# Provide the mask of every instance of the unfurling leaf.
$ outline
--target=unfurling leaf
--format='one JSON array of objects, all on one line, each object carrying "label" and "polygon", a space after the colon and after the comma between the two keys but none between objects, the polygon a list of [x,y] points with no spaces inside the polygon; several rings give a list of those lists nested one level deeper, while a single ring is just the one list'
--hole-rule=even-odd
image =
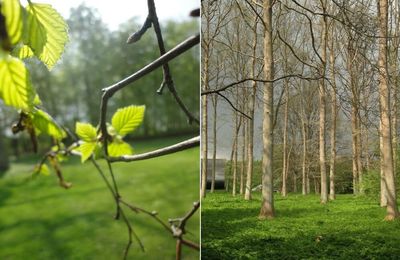
[{"label": "unfurling leaf", "polygon": [[29,73],[23,62],[18,59],[11,57],[7,57],[0,60],[0,96],[4,101],[5,104],[16,108],[21,109],[28,111],[32,108],[35,95],[35,91],[32,87],[30,80]]},{"label": "unfurling leaf", "polygon": [[3,0],[1,3],[1,12],[4,16],[6,20],[6,28],[9,39],[11,44],[13,45],[17,44],[20,40],[22,35],[23,29],[23,23],[22,8],[20,4],[19,0]]},{"label": "unfurling leaf", "polygon": [[28,35],[26,44],[30,46],[36,56],[50,69],[55,65],[60,58],[64,50],[64,47],[68,39],[67,24],[59,13],[49,4],[44,4],[30,3],[27,8],[28,16]]},{"label": "unfurling leaf", "polygon": [[115,157],[121,156],[124,155],[131,155],[133,152],[133,150],[131,146],[127,143],[122,141],[117,140],[115,141],[114,141],[108,145],[108,152],[110,156]]},{"label": "unfurling leaf", "polygon": [[78,149],[81,153],[81,161],[82,163],[86,161],[93,153],[96,147],[96,142],[83,142],[79,147]]},{"label": "unfurling leaf", "polygon": [[76,132],[80,139],[86,142],[95,142],[97,139],[97,132],[95,127],[88,123],[83,123],[77,122],[76,125]]},{"label": "unfurling leaf", "polygon": [[14,56],[20,59],[24,59],[33,57],[34,55],[33,51],[32,50],[29,46],[25,45],[19,45],[13,49],[12,54]]},{"label": "unfurling leaf", "polygon": [[37,134],[43,133],[47,134],[51,136],[57,140],[60,140],[66,137],[66,132],[55,122],[51,116],[44,111],[39,109],[34,108],[36,109],[31,113],[32,123],[36,130]]},{"label": "unfurling leaf", "polygon": [[133,131],[142,123],[144,115],[145,110],[145,106],[132,106],[134,105],[119,109],[118,109],[112,118],[112,125],[117,133],[122,136],[124,136],[129,133]]}]

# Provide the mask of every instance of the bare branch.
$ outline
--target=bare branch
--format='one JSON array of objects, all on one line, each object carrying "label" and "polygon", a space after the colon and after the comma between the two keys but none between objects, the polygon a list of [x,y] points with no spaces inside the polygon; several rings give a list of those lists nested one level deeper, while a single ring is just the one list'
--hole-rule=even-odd
[{"label": "bare branch", "polygon": [[107,88],[103,89],[103,93],[101,102],[100,115],[100,130],[102,134],[104,142],[104,154],[108,157],[108,151],[107,146],[108,141],[107,138],[108,136],[106,122],[107,107],[108,99],[110,98],[118,91],[142,77],[153,71],[161,66],[165,63],[175,58],[199,43],[200,41],[200,34],[190,37],[183,42],[179,44],[174,48],[140,70],[117,83]]},{"label": "bare branch", "polygon": [[162,156],[174,153],[188,149],[198,146],[199,146],[200,142],[200,136],[198,136],[179,143],[166,147],[149,152],[135,155],[127,155],[119,157],[110,157],[107,159],[111,162],[128,162],[148,159]]},{"label": "bare branch", "polygon": [[223,87],[211,90],[202,91],[200,95],[206,95],[210,94],[217,93],[227,90],[227,89],[243,83],[248,81],[252,81],[268,83],[272,83],[283,79],[290,78],[298,78],[306,80],[319,80],[323,78],[324,77],[315,77],[317,78],[310,77],[306,77],[300,74],[289,74],[291,75],[287,75],[271,80],[267,80],[255,78],[246,78],[229,84]]}]

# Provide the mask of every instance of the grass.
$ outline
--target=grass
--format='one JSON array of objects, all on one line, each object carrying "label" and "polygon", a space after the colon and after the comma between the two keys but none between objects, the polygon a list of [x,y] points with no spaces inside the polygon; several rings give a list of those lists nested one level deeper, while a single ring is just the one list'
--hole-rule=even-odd
[{"label": "grass", "polygon": [[[28,177],[36,159],[29,158],[13,163],[10,170],[0,181],[0,259],[122,259],[128,236],[124,222],[114,220],[115,206],[108,189],[91,163],[81,164],[79,158],[73,158],[62,166],[65,180],[73,182],[73,188],[65,190],[58,186],[55,175],[33,179]],[[163,220],[182,216],[192,207],[192,203],[199,199],[198,185],[199,181],[199,149],[192,149],[179,153],[145,161],[115,164],[115,173],[122,197],[134,204],[149,210],[156,210]],[[145,246],[146,252],[142,253],[134,240],[128,259],[175,259],[175,240],[157,223],[147,216],[126,210],[133,226]],[[137,152],[147,151],[165,145],[174,143],[177,139],[167,139],[139,142],[133,145]],[[186,235],[188,239],[199,242],[199,213],[196,213],[187,226],[191,234]],[[185,248],[183,255],[187,259],[198,259],[200,253]],[[101,163],[104,169],[106,164]]]},{"label": "grass", "polygon": [[400,255],[400,221],[388,222],[383,221],[385,214],[385,209],[380,208],[377,202],[369,199],[350,195],[338,195],[336,200],[326,205],[320,205],[317,195],[289,195],[286,199],[278,195],[275,198],[276,218],[272,220],[257,220],[261,202],[261,194],[255,194],[253,201],[245,201],[239,196],[234,198],[231,194],[221,193],[207,194],[206,198],[202,200],[202,259],[397,259]]}]

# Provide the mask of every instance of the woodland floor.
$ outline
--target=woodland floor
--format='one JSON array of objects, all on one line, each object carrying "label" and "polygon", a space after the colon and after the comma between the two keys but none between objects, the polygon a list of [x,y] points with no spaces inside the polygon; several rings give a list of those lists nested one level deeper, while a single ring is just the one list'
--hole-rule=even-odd
[{"label": "woodland floor", "polygon": [[388,222],[383,221],[385,214],[385,209],[380,208],[377,202],[371,199],[349,195],[338,195],[337,200],[330,202],[326,205],[320,205],[318,196],[314,195],[303,196],[298,194],[289,195],[286,199],[276,194],[275,198],[276,218],[272,220],[258,220],[257,216],[259,212],[261,201],[261,193],[255,193],[252,201],[244,201],[240,196],[234,197],[224,192],[219,192],[212,194],[208,193],[206,199],[202,199],[202,259],[400,259],[400,221]]},{"label": "woodland floor", "polygon": [[[65,179],[73,183],[73,187],[67,191],[59,187],[54,172],[49,176],[40,176],[34,180],[30,178],[32,169],[38,158],[25,158],[24,160],[12,163],[11,170],[0,181],[0,259],[122,259],[128,236],[124,221],[114,221],[115,207],[112,197],[94,166],[88,162],[82,165],[79,158],[74,158],[62,165]],[[128,201],[149,210],[157,210],[163,220],[183,216],[199,197],[199,149],[191,149],[186,151],[147,161],[115,164],[115,174],[122,196]],[[133,242],[128,259],[175,259],[175,239],[150,217],[125,210],[136,232],[142,239],[146,252],[141,252],[137,243]],[[163,140],[137,142],[133,144],[135,151],[140,152],[174,143],[178,139],[161,139]],[[188,239],[199,242],[199,214],[196,213],[187,226],[192,233],[187,235]],[[184,249],[183,256],[187,259],[199,259],[199,252]]]}]

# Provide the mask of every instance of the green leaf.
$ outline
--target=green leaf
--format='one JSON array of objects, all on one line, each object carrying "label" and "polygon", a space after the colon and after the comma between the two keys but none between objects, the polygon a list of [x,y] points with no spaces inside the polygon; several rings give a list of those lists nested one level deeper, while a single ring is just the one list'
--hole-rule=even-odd
[{"label": "green leaf", "polygon": [[53,67],[60,58],[64,50],[65,45],[68,39],[67,25],[62,17],[51,5],[47,4],[30,3],[27,8],[28,16],[28,36],[26,44],[30,46],[36,56],[47,66],[49,70]]},{"label": "green leaf", "polygon": [[97,159],[102,158],[103,155],[102,144],[103,143],[97,142],[97,144],[95,148],[93,153],[94,159]]},{"label": "green leaf", "polygon": [[144,115],[145,110],[145,106],[132,106],[134,105],[119,109],[118,109],[112,118],[112,125],[116,131],[119,135],[123,136],[133,131],[142,123]]},{"label": "green leaf", "polygon": [[108,145],[108,152],[110,156],[115,157],[121,156],[124,155],[129,155],[133,154],[133,150],[131,146],[127,143],[122,141],[114,141]]},{"label": "green leaf", "polygon": [[45,176],[49,176],[50,175],[50,171],[48,166],[46,165],[48,164],[44,164],[40,165],[37,165],[35,166],[33,174],[40,174]]},{"label": "green leaf", "polygon": [[8,36],[12,45],[14,45],[18,43],[21,39],[22,34],[23,30],[23,23],[22,8],[20,4],[19,0],[3,0],[1,3],[1,10],[2,14],[6,17],[6,28]]},{"label": "green leaf", "polygon": [[23,62],[17,59],[10,56],[0,60],[0,96],[4,101],[5,104],[20,109],[27,111],[31,109],[35,95],[35,91],[32,87],[30,80],[29,73]]},{"label": "green leaf", "polygon": [[80,139],[86,142],[95,142],[97,139],[97,133],[96,128],[89,123],[83,123],[77,122],[76,125],[76,132]]},{"label": "green leaf", "polygon": [[33,51],[32,50],[29,46],[25,45],[19,45],[13,49],[12,54],[14,56],[20,59],[24,59],[33,57],[34,55]]},{"label": "green leaf", "polygon": [[92,155],[95,148],[97,144],[95,143],[97,142],[85,142],[81,143],[78,150],[81,152],[81,161],[82,163],[86,161]]},{"label": "green leaf", "polygon": [[32,121],[32,123],[38,135],[41,133],[44,133],[49,135],[58,140],[60,140],[66,137],[66,133],[54,120],[49,114],[42,110],[38,109],[35,108],[31,115]]}]

